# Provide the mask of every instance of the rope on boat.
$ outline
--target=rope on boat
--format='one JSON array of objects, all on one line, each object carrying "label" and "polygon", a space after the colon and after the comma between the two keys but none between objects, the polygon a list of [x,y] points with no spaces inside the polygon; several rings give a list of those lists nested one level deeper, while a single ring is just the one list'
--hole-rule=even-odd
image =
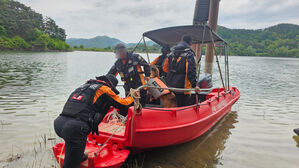
[{"label": "rope on boat", "polygon": [[[138,111],[136,110],[142,110],[142,104],[141,106],[139,99],[140,101],[140,95],[137,94],[138,90],[139,89],[133,89],[131,88],[128,96],[131,96],[133,99],[134,104],[134,108],[132,117],[131,126],[131,142],[132,144],[133,134],[133,126],[134,116],[137,114],[141,114],[136,112]],[[125,124],[127,120],[127,116],[125,117],[119,114],[115,111],[113,111],[107,116],[107,120],[111,120],[117,119],[123,123]],[[103,144],[101,148],[99,149],[94,153],[96,157],[98,157],[98,153],[102,150],[109,141],[121,127],[119,124],[118,126],[105,142]]]},{"label": "rope on boat", "polygon": [[[137,92],[142,88],[140,87],[136,89],[136,90],[132,88],[130,90],[129,97],[130,95],[133,99],[134,103],[134,108],[132,116],[131,125],[131,144],[133,144],[133,128],[134,118],[136,114],[137,114],[140,114],[142,110],[142,105],[140,103],[140,95],[137,95]],[[137,110],[140,110],[140,112],[138,113],[137,112]]]},{"label": "rope on boat", "polygon": [[124,116],[120,114],[115,110],[112,111],[112,112],[107,115],[107,121],[114,121],[115,120],[120,122],[124,124],[126,124],[127,117]]},{"label": "rope on boat", "polygon": [[[125,125],[126,124],[127,116],[126,117],[121,115],[116,111],[115,110],[113,111],[109,114],[108,113],[107,120],[107,121],[111,122],[112,121],[119,121],[123,124]],[[123,125],[118,125],[111,135],[109,137],[103,144],[100,149],[99,149],[95,152],[94,153],[95,156],[98,157],[98,153],[103,149],[108,142],[122,126]],[[108,125],[106,128],[109,127]]]},{"label": "rope on boat", "polygon": [[121,126],[118,126],[114,131],[109,137],[103,144],[100,149],[98,149],[95,153],[94,151],[94,155],[98,158],[98,154],[105,146],[108,142],[114,135],[116,132],[116,130],[117,132],[120,127],[121,129]]}]

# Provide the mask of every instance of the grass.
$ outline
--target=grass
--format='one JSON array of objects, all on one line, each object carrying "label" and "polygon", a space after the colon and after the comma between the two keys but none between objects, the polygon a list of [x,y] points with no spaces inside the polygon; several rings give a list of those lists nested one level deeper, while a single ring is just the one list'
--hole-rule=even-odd
[{"label": "grass", "polygon": [[20,148],[18,148],[19,150],[18,151],[14,150],[14,147],[12,147],[12,150],[5,160],[1,161],[0,160],[0,164],[1,162],[6,164],[6,165],[2,167],[14,167],[35,168],[57,168],[59,167],[53,154],[52,151],[51,147],[55,144],[57,139],[48,137],[47,136],[46,134],[43,134],[34,142],[33,149],[30,150],[25,152]]}]

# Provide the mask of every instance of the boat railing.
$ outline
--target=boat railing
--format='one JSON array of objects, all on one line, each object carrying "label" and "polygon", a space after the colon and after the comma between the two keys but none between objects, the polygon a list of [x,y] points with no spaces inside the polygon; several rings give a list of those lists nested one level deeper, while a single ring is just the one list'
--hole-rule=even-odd
[{"label": "boat railing", "polygon": [[[157,89],[170,90],[174,92],[187,92],[191,91],[190,92],[195,94],[196,93],[194,88],[187,89],[185,88],[180,88],[168,87],[164,87],[150,86],[146,84],[144,85],[142,85],[136,89],[136,91],[140,91],[141,89],[148,88],[153,88]],[[213,89],[200,89],[200,94],[206,94],[211,93],[209,92]],[[117,87],[120,87],[124,85],[122,85],[117,85]]]}]

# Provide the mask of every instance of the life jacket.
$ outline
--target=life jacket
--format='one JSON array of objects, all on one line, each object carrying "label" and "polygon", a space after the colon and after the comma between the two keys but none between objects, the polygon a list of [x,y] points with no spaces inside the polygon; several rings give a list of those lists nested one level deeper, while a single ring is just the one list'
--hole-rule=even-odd
[{"label": "life jacket", "polygon": [[127,58],[127,60],[125,64],[122,63],[122,60],[117,60],[117,62],[115,64],[117,70],[121,78],[125,85],[124,84],[124,88],[127,92],[131,88],[136,88],[144,84],[144,80],[142,83],[141,75],[143,75],[143,72],[139,70],[138,69],[137,64],[138,66],[138,60],[140,56],[137,54],[128,53]]},{"label": "life jacket", "polygon": [[95,95],[97,91],[101,86],[106,85],[106,83],[102,81],[91,80],[81,86],[71,93],[62,111],[61,115],[63,116],[67,116],[76,118],[80,118],[82,120],[88,122],[91,118],[92,120],[97,111],[95,105],[93,104],[93,100]]},{"label": "life jacket", "polygon": [[155,64],[158,68],[159,69],[159,73],[160,77],[165,76],[168,74],[163,71],[163,67],[165,60],[167,57],[167,55],[161,55],[161,57],[160,55],[156,64]]},{"label": "life jacket", "polygon": [[186,63],[187,63],[188,52],[184,52],[183,54],[177,55],[172,54],[168,59],[169,59],[169,71],[167,75],[166,81],[168,86],[179,88],[184,88],[185,86],[185,80],[187,73],[187,67]]},{"label": "life jacket", "polygon": [[[163,95],[169,94],[170,92],[170,90],[166,89],[150,88],[148,89],[152,96],[156,99],[157,99]],[[157,77],[156,78],[152,78],[148,81],[148,85],[151,86],[163,88],[167,88],[166,84]]]}]

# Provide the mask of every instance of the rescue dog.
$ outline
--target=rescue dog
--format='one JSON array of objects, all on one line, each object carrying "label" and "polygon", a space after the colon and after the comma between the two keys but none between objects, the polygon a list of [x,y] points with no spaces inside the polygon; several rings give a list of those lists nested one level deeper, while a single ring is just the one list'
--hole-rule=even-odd
[{"label": "rescue dog", "polygon": [[[175,94],[172,92],[168,90],[167,89],[167,93],[166,94],[162,94],[162,95],[158,97],[163,104],[164,108],[166,108],[177,107],[177,103]],[[151,72],[150,77],[152,79],[156,78],[160,79],[159,70],[156,65],[151,65],[150,68]],[[149,89],[148,90],[148,94],[153,95],[151,92],[153,90]],[[160,81],[166,86],[162,80]]]}]

